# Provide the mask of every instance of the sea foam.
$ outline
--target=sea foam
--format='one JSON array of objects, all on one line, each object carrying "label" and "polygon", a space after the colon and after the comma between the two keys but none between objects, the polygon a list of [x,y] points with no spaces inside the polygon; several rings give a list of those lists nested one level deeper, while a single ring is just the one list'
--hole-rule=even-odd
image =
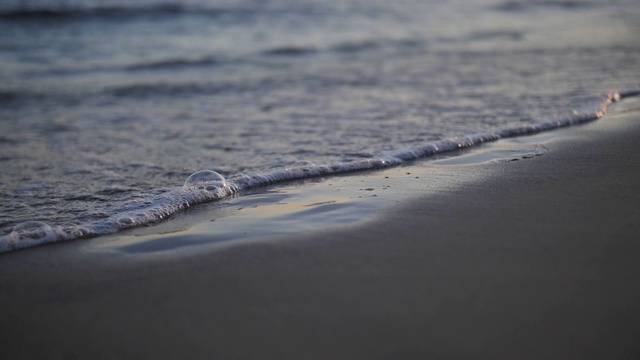
[{"label": "sea foam", "polygon": [[40,245],[110,234],[126,229],[159,222],[194,205],[215,201],[232,196],[242,191],[257,187],[316,177],[330,176],[345,173],[394,167],[410,161],[506,138],[529,135],[559,128],[593,121],[602,117],[610,104],[623,98],[640,95],[640,89],[619,92],[613,92],[588,107],[588,111],[576,112],[571,116],[519,127],[506,128],[495,132],[458,136],[409,148],[387,152],[371,158],[333,164],[317,164],[307,161],[299,161],[283,169],[268,172],[251,174],[235,174],[226,178],[212,170],[200,170],[190,175],[183,184],[151,198],[141,200],[138,205],[133,205],[104,219],[80,224],[70,223],[59,225],[51,225],[37,221],[29,221],[16,225],[0,237],[0,252],[6,252]]}]

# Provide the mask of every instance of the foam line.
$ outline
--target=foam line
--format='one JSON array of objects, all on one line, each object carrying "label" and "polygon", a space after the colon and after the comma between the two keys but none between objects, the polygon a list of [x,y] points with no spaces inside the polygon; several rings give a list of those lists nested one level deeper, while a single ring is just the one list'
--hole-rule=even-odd
[{"label": "foam line", "polygon": [[174,188],[150,199],[142,199],[139,206],[134,205],[108,218],[83,224],[66,224],[54,226],[41,222],[31,221],[16,225],[10,232],[0,237],[0,253],[46,244],[110,234],[126,229],[161,221],[192,206],[229,197],[248,189],[291,181],[361,171],[390,168],[415,160],[502,139],[529,135],[593,121],[603,117],[609,105],[624,98],[640,95],[640,89],[633,89],[609,94],[593,107],[593,112],[575,113],[570,117],[551,120],[531,125],[503,129],[496,132],[459,136],[387,153],[373,158],[328,165],[319,165],[304,161],[295,163],[289,167],[271,172],[254,174],[236,174],[225,178],[211,170],[201,170],[191,175],[182,186]]}]

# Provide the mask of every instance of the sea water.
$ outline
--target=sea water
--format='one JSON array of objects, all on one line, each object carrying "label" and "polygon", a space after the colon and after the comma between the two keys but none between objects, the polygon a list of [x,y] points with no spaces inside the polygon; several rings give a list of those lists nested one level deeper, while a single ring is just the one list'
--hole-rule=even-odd
[{"label": "sea water", "polygon": [[608,104],[640,88],[640,3],[635,0],[602,1],[592,0],[481,0],[472,2],[459,0],[321,0],[149,0],[132,2],[113,0],[6,0],[0,3],[0,252],[41,244],[111,233],[130,227],[156,222],[196,204],[227,197],[248,188],[295,179],[392,166],[444,151],[597,119],[603,115]]}]

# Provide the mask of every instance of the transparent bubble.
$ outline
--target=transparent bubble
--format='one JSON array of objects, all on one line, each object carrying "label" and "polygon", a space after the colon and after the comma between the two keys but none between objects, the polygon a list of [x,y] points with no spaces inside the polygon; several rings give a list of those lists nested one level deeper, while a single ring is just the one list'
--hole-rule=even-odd
[{"label": "transparent bubble", "polygon": [[52,228],[47,224],[42,222],[36,221],[29,221],[18,225],[14,227],[12,232],[16,238],[20,240],[25,239],[40,239],[44,238],[52,233]]},{"label": "transparent bubble", "polygon": [[117,224],[121,226],[130,226],[134,224],[135,222],[135,220],[131,217],[122,217],[118,219],[117,220]]},{"label": "transparent bubble", "polygon": [[302,161],[297,161],[290,166],[291,167],[293,168],[298,167],[311,167],[316,165],[313,162],[304,160],[300,160]]},{"label": "transparent bubble", "polygon": [[286,168],[287,171],[295,169],[300,169],[304,171],[309,171],[309,168],[316,166],[313,162],[304,160],[300,160],[302,161],[297,161]]},{"label": "transparent bubble", "polygon": [[226,184],[225,178],[217,172],[210,170],[201,170],[194,173],[187,178],[184,184],[185,187],[196,187],[199,189],[205,189],[211,191],[216,190],[220,188],[224,188]]},{"label": "transparent bubble", "polygon": [[89,233],[88,229],[82,226],[75,224],[64,224],[59,227],[65,236],[77,237],[81,237]]}]

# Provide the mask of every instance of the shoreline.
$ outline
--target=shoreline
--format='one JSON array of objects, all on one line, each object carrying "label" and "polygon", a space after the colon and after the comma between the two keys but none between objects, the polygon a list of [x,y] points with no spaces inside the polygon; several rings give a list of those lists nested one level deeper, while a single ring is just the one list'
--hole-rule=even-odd
[{"label": "shoreline", "polygon": [[[150,242],[143,252],[114,251],[113,238],[84,240],[4,254],[0,258],[0,309],[3,350],[10,358],[37,357],[177,357],[217,356],[221,358],[477,358],[623,358],[639,354],[636,325],[640,319],[640,270],[636,264],[640,256],[640,206],[639,163],[640,101],[632,99],[613,105],[602,120],[553,132],[561,135],[549,140],[543,156],[524,156],[518,161],[466,165],[454,162],[448,166],[420,163],[366,175],[334,178],[352,198],[344,203],[372,204],[372,216],[331,228],[252,237],[245,241],[187,247],[180,252],[149,252],[159,247]],[[384,194],[385,183],[399,198],[397,204]],[[358,202],[357,196],[378,194],[374,202]],[[357,211],[348,207],[336,216]]]},{"label": "shoreline", "polygon": [[[640,90],[629,90],[608,94],[593,111],[540,122],[525,126],[509,127],[493,132],[480,133],[457,136],[389,152],[378,157],[328,165],[318,165],[303,161],[297,162],[290,167],[250,176],[243,174],[230,175],[225,181],[223,176],[212,170],[199,170],[188,176],[183,187],[174,187],[161,194],[145,200],[146,205],[138,208],[119,211],[99,220],[89,221],[83,224],[71,223],[52,225],[39,221],[24,221],[14,226],[11,231],[0,237],[0,253],[19,250],[36,246],[97,237],[119,235],[137,231],[132,229],[152,226],[169,218],[179,217],[191,207],[216,202],[220,203],[243,195],[264,192],[272,188],[286,188],[295,183],[302,184],[320,181],[326,178],[354,175],[361,178],[365,173],[400,167],[410,167],[423,161],[435,164],[463,165],[456,157],[470,148],[475,155],[464,157],[468,164],[479,164],[488,151],[476,149],[498,142],[512,145],[503,149],[503,153],[517,152],[515,143],[535,143],[530,140],[521,141],[524,137],[536,139],[552,136],[544,134],[550,131],[592,122],[601,118],[611,104],[626,98],[637,96]],[[527,155],[531,157],[541,155],[548,150],[541,144],[537,144]],[[432,161],[443,157],[444,161]],[[505,153],[497,158],[504,159]],[[393,170],[390,174],[397,175]],[[446,159],[453,156],[451,161]]]}]

